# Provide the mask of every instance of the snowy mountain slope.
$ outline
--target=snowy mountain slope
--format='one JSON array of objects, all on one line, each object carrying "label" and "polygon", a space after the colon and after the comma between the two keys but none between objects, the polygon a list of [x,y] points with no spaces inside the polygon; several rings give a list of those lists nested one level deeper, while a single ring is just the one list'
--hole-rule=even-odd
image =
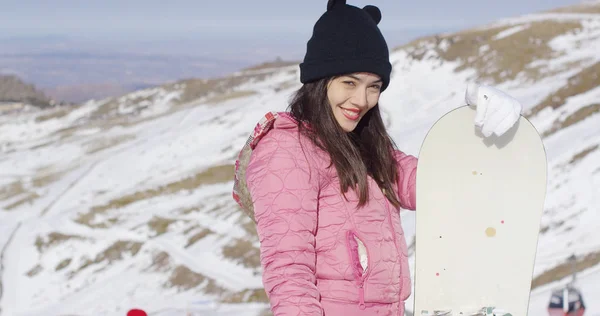
[{"label": "snowy mountain slope", "polygon": [[[0,162],[2,188],[0,192],[1,240],[4,245],[2,279],[2,310],[5,315],[63,313],[82,311],[77,307],[90,306],[83,296],[102,303],[82,310],[95,315],[125,308],[137,301],[128,296],[140,297],[137,303],[151,310],[162,309],[163,305],[180,306],[202,299],[201,293],[218,294],[226,302],[264,300],[257,268],[255,240],[252,228],[233,205],[230,197],[233,149],[239,147],[246,128],[258,114],[249,112],[245,122],[239,107],[253,100],[259,104],[270,97],[266,82],[252,85],[256,96],[226,101],[228,93],[208,95],[198,104],[177,104],[188,91],[182,84],[173,88],[143,91],[120,99],[88,103],[76,109],[58,109],[54,112],[33,112],[1,118],[0,132],[4,153]],[[217,96],[224,100],[218,106],[210,105]],[[170,298],[162,302],[156,300],[156,295]],[[285,80],[294,74],[277,74]],[[8,238],[14,231],[14,238],[7,245]]]},{"label": "snowy mountain slope", "polygon": [[[78,107],[43,110],[29,110],[0,117],[0,315],[124,315],[127,309],[138,306],[161,315],[177,315],[189,309],[199,315],[257,315],[264,308],[265,294],[261,287],[257,240],[252,225],[231,199],[233,162],[251,130],[265,112],[285,109],[291,93],[299,87],[297,65],[265,65],[216,80],[190,79],[112,99],[91,101]],[[523,101],[530,119],[544,136],[549,162],[549,186],[535,270],[534,291],[531,316],[543,314],[539,306],[543,305],[544,284],[564,278],[569,269],[562,264],[573,252],[581,257],[580,269],[593,269],[600,261],[599,215],[600,207],[600,54],[600,5],[591,3],[582,10],[580,6],[508,19],[470,30],[420,39],[392,51],[394,71],[390,88],[383,94],[381,104],[392,135],[401,149],[415,156],[429,127],[444,113],[463,104],[466,82],[476,80],[495,85]],[[403,212],[403,223],[409,244],[414,237],[414,212]],[[591,305],[591,313],[600,313],[600,306]]]}]

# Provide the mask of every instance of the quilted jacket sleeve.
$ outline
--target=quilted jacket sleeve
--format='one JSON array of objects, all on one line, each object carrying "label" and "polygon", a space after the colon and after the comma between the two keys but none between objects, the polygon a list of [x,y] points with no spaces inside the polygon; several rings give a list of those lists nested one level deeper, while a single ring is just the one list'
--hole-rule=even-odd
[{"label": "quilted jacket sleeve", "polygon": [[320,296],[316,286],[315,267],[316,263],[315,242],[317,214],[318,180],[314,172],[311,174],[308,162],[299,144],[296,134],[284,131],[273,130],[262,139],[253,152],[246,173],[246,179],[253,202],[258,235],[260,240],[260,252],[263,271],[263,284],[269,299],[274,316],[293,315],[323,315],[320,301]]},{"label": "quilted jacket sleeve", "polygon": [[398,193],[402,209],[415,210],[416,208],[416,174],[418,158],[404,153],[402,151],[396,150],[394,153],[398,168]]}]

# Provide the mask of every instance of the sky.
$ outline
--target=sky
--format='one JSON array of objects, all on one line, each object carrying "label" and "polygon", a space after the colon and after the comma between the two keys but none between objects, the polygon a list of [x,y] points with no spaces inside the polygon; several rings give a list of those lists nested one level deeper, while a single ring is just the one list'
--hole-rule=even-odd
[{"label": "sky", "polygon": [[[16,74],[40,87],[59,87],[63,85],[115,82],[137,86],[139,82],[162,82],[190,77],[215,77],[278,58],[301,63],[315,22],[326,10],[327,0],[111,0],[0,0],[0,73]],[[582,2],[583,0],[349,0],[348,4],[363,7],[369,4],[378,6],[383,13],[379,26],[391,49],[423,36],[462,30],[503,19],[557,8]]]},{"label": "sky", "polygon": [[[86,1],[72,0],[2,0],[2,9],[0,13],[0,28],[5,30],[4,34],[25,35],[38,35],[46,33],[93,35],[133,34],[144,36],[173,36],[189,34],[200,34],[208,36],[252,35],[254,33],[289,33],[306,34],[319,16],[324,12],[327,0],[262,0],[258,1],[236,0],[173,0],[169,1],[145,0],[90,0]],[[492,1],[470,0],[427,0],[411,1],[389,0],[352,0],[348,3],[361,7],[367,4],[377,5],[383,12],[382,27],[391,31],[411,29],[461,27],[483,23],[502,17],[524,14],[579,2],[575,0],[514,0]]]},{"label": "sky", "polygon": [[[198,54],[219,54],[219,49],[242,49],[252,46],[257,54],[262,50],[271,54],[278,52],[285,57],[298,57],[310,36],[314,23],[325,10],[327,0],[262,0],[258,1],[238,0],[101,0],[0,0],[0,39],[23,40],[41,40],[45,38],[64,39],[76,39],[91,46],[125,50],[145,50]],[[463,0],[427,0],[411,1],[389,0],[352,0],[348,3],[361,7],[368,4],[375,4],[381,9],[383,18],[379,25],[392,48],[418,36],[462,29],[491,22],[497,19],[541,11],[579,2],[583,0],[506,0],[499,1]],[[147,48],[153,43],[160,47]]]}]

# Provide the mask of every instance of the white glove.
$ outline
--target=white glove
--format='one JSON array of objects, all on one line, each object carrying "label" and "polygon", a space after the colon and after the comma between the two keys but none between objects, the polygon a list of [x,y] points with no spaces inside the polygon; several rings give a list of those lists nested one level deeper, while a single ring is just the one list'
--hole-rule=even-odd
[{"label": "white glove", "polygon": [[519,119],[523,108],[520,102],[511,96],[495,88],[489,86],[481,85],[474,83],[469,83],[465,95],[465,99],[468,105],[476,107],[475,126],[481,128],[481,132],[486,138],[494,134],[499,137],[509,130]]}]

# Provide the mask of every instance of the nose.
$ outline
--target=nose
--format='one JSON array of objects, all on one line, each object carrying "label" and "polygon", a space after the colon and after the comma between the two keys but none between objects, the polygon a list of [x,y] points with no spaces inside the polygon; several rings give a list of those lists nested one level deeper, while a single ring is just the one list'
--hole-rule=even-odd
[{"label": "nose", "polygon": [[363,108],[368,108],[367,89],[365,88],[361,88],[359,89],[355,89],[354,93],[352,97],[352,104],[362,109]]}]

